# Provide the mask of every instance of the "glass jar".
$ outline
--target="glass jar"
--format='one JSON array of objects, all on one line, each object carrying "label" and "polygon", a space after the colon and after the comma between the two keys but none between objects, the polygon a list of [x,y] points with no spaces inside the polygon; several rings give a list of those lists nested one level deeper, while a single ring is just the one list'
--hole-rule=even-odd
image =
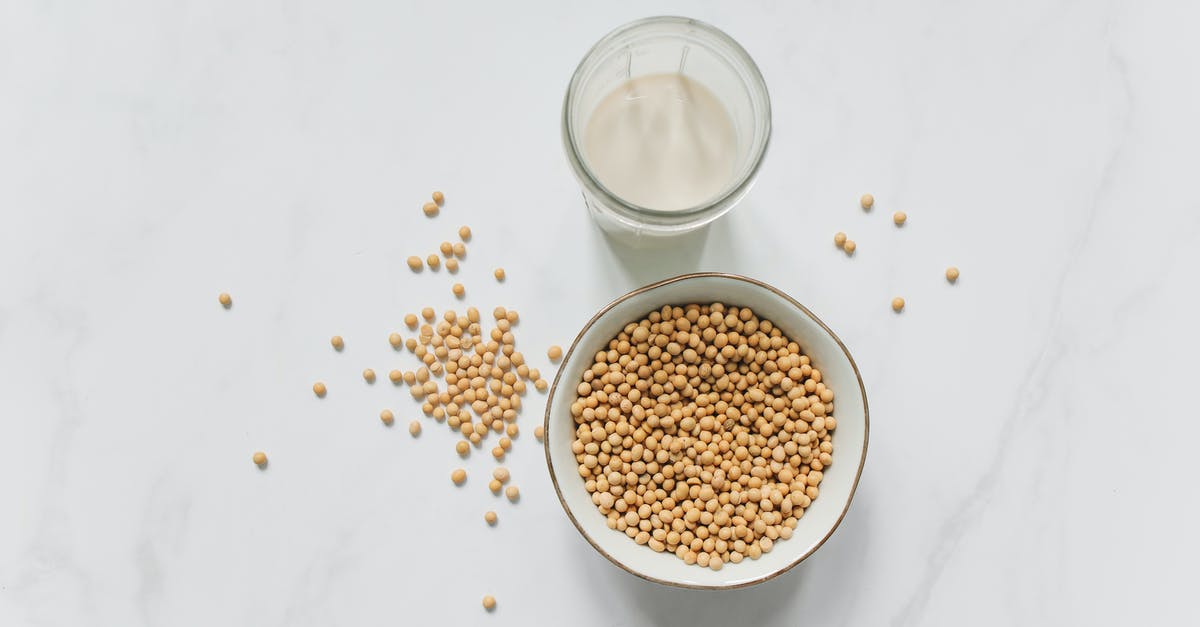
[{"label": "glass jar", "polygon": [[[570,81],[564,101],[562,123],[563,140],[568,158],[581,187],[586,206],[602,228],[613,234],[638,239],[678,235],[703,227],[727,212],[750,190],[768,146],[771,130],[770,100],[765,83],[753,59],[736,41],[711,25],[689,18],[666,16],[641,19],[615,29],[594,45],[580,63]],[[661,210],[640,206],[618,196],[601,183],[590,168],[581,138],[598,103],[622,84],[636,77],[676,72],[707,87],[727,109],[736,135],[736,152],[731,180],[718,194],[699,205],[679,210]]]}]

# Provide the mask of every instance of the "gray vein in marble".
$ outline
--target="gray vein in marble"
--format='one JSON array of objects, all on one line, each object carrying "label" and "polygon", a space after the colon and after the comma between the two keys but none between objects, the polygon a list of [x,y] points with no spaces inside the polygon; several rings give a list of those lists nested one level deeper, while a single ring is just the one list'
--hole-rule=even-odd
[{"label": "gray vein in marble", "polygon": [[286,627],[297,625],[318,625],[327,624],[329,619],[327,606],[332,576],[347,563],[347,555],[351,553],[350,548],[361,529],[356,528],[351,530],[345,530],[338,534],[335,541],[325,548],[314,550],[307,566],[297,580],[290,598],[285,605],[280,625]]},{"label": "gray vein in marble", "polygon": [[172,487],[169,475],[156,479],[150,492],[134,560],[139,576],[136,593],[137,603],[145,624],[150,625],[163,624],[164,617],[159,615],[158,606],[162,601],[167,570],[164,566],[164,562],[182,549],[187,534],[191,500],[186,491]]},{"label": "gray vein in marble", "polygon": [[[66,502],[67,466],[76,433],[85,420],[78,395],[72,385],[72,357],[88,339],[88,319],[82,310],[55,303],[44,287],[39,287],[31,299],[31,308],[61,337],[70,338],[66,351],[61,357],[62,364],[58,371],[51,373],[47,385],[58,405],[57,417],[47,463],[49,468],[45,483],[39,491],[42,496],[41,506],[33,516],[37,521],[34,535],[26,550],[10,590],[32,601],[44,595],[60,597],[59,603],[49,604],[50,608],[61,607],[65,604],[76,606],[86,613],[92,611],[95,605],[92,595],[93,582],[87,572],[74,562],[72,548],[69,544],[73,522]],[[36,602],[29,610],[31,620],[42,623],[34,608],[46,606]]]}]

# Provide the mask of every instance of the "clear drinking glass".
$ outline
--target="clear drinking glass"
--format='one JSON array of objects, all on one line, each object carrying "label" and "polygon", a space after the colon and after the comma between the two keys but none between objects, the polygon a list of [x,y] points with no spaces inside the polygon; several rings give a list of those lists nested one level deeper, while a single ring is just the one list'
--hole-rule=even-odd
[{"label": "clear drinking glass", "polygon": [[[683,17],[664,16],[641,19],[615,29],[595,44],[585,56],[572,77],[564,100],[562,130],[567,156],[580,183],[586,205],[601,227],[615,235],[653,238],[681,234],[698,229],[729,211],[750,189],[767,149],[771,132],[770,103],[766,85],[754,61],[736,41],[709,24]],[[599,102],[625,81],[642,76],[677,72],[705,86],[719,99],[729,113],[736,135],[734,171],[729,184],[713,198],[689,209],[666,211],[640,206],[617,196],[601,183],[589,167],[582,137],[592,114]]]}]

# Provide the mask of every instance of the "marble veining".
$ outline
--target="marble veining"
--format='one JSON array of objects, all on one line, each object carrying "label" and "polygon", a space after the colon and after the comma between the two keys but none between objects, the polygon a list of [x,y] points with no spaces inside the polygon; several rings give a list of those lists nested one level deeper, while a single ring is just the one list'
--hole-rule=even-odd
[{"label": "marble veining", "polygon": [[[203,2],[47,3],[19,0],[0,6],[0,485],[0,626],[535,624],[640,625],[1187,625],[1200,623],[1194,596],[1200,510],[1194,499],[1195,388],[1200,270],[1200,201],[1189,186],[1199,166],[1200,42],[1192,32],[1200,6],[1187,2],[743,3],[442,3]],[[718,593],[655,587],[612,567],[581,539],[559,508],[533,434],[546,397],[529,394],[508,465],[523,497],[515,506],[486,492],[487,451],[458,459],[451,436],[385,380],[387,370],[415,365],[385,341],[420,306],[520,309],[519,346],[546,373],[545,347],[566,344],[599,306],[641,284],[696,269],[744,273],[780,287],[811,308],[846,342],[862,371],[872,410],[871,445],[856,501],[830,542],[789,574],[750,589]],[[588,46],[613,26],[653,13],[693,15],[729,32],[756,58],[772,94],[774,137],[755,188],[729,216],[666,250],[631,249],[600,234],[589,221],[562,151],[558,122],[565,83]],[[475,232],[460,274],[408,272],[404,258],[431,253],[463,223]],[[426,220],[419,208],[434,188],[447,192],[442,216]],[[859,243],[853,258],[833,249],[836,230]],[[447,480],[458,465],[471,473],[461,490]],[[416,417],[427,422],[415,441],[404,426]],[[376,417],[385,406],[398,416],[389,430]],[[264,471],[249,462],[260,448],[271,457]],[[467,285],[466,304],[450,295],[451,282]],[[331,392],[317,401],[309,387],[320,378]],[[865,191],[878,199],[870,213],[856,206]],[[951,264],[963,270],[956,286],[941,274]],[[490,616],[479,605],[484,593],[500,603]],[[900,316],[888,308],[893,295],[908,301]],[[375,386],[360,379],[365,366],[381,375]],[[344,352],[329,350],[332,334],[347,339]],[[903,229],[891,224],[893,210],[908,212]],[[489,508],[501,517],[492,529],[481,518]]]}]

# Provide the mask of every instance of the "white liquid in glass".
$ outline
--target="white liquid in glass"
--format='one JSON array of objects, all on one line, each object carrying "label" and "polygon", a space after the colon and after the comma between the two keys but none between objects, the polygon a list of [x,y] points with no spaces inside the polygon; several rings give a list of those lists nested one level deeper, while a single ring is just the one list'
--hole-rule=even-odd
[{"label": "white liquid in glass", "polygon": [[733,178],[736,147],[736,133],[729,113],[713,93],[701,84],[680,74],[658,74],[635,78],[622,84],[600,102],[588,121],[583,144],[587,164],[600,183],[623,200],[645,208],[668,211],[684,210],[704,204],[725,190]]}]

